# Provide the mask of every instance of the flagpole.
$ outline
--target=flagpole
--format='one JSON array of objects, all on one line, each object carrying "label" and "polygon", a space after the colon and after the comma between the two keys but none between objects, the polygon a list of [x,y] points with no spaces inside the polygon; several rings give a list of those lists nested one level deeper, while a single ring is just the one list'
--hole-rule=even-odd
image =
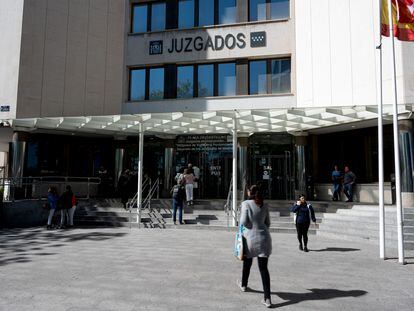
[{"label": "flagpole", "polygon": [[382,49],[381,18],[382,10],[382,1],[380,0],[379,11],[379,44],[377,48],[379,51],[379,79],[378,102],[378,177],[379,187],[378,191],[379,199],[379,242],[380,258],[385,259],[385,223],[384,190],[384,172],[383,149],[383,79],[382,66],[383,62]]},{"label": "flagpole", "polygon": [[402,221],[401,182],[400,162],[399,151],[398,115],[397,96],[396,68],[395,55],[395,49],[394,28],[392,12],[392,0],[388,0],[388,15],[390,35],[392,49],[391,58],[392,67],[393,71],[392,78],[393,102],[393,127],[394,149],[395,170],[396,186],[396,196],[397,218],[398,251],[398,263],[405,264],[404,255],[403,226]]}]

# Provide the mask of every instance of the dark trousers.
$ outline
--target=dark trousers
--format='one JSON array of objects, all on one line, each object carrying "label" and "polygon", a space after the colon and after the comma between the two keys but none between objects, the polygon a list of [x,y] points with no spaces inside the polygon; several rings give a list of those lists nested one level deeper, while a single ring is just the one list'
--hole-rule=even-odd
[{"label": "dark trousers", "polygon": [[[262,280],[264,295],[264,299],[270,299],[270,277],[269,272],[267,266],[268,262],[268,258],[266,257],[258,257],[258,264]],[[242,284],[242,286],[247,286],[250,273],[251,265],[252,267],[253,258],[245,258],[243,262]]]},{"label": "dark trousers", "polygon": [[345,184],[343,187],[343,189],[344,193],[349,201],[352,201],[353,199],[353,184]]},{"label": "dark trousers", "polygon": [[179,223],[181,224],[183,221],[183,201],[180,201],[173,199],[173,219],[174,223],[176,222],[176,218],[177,208],[179,212]]},{"label": "dark trousers", "polygon": [[340,199],[340,195],[341,185],[339,184],[333,184],[333,195],[332,199],[335,201],[338,201],[339,197]]},{"label": "dark trousers", "polygon": [[298,240],[301,245],[302,245],[302,237],[303,239],[303,243],[305,247],[307,247],[308,239],[308,231],[310,224],[311,223],[296,223],[297,235]]}]

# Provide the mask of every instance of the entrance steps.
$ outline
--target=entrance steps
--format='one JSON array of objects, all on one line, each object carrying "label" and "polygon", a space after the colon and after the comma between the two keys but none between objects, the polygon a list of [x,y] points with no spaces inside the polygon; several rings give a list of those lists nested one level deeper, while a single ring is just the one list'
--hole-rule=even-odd
[{"label": "entrance steps", "polygon": [[[141,216],[141,228],[185,228],[221,230],[237,230],[231,226],[232,222],[224,211],[225,200],[200,200],[196,201],[194,206],[185,206],[183,218],[185,226],[174,225],[172,217],[171,199],[152,200],[151,210],[147,209],[143,210]],[[75,214],[75,223],[79,226],[97,226],[120,227],[138,227],[136,209],[133,209],[132,213],[123,209],[121,202],[117,199],[103,199],[101,200],[92,200],[80,204]],[[295,225],[293,222],[293,214],[289,211],[291,203],[286,201],[266,201],[270,209],[271,224],[270,231],[273,232],[296,233]],[[313,204],[316,214],[317,224],[312,224],[309,230],[309,234],[315,234],[319,227],[323,219],[325,213],[333,213],[340,208],[348,208],[347,204],[330,204],[326,202],[316,202]],[[177,214],[177,224],[178,222],[178,212]],[[229,222],[230,228],[227,227]]]},{"label": "entrance steps", "polygon": [[[377,205],[353,205],[353,209],[340,209],[335,213],[325,213],[324,217],[317,234],[321,236],[354,241],[365,241],[373,243],[378,243],[379,235],[379,213]],[[385,233],[386,245],[391,247],[396,248],[397,244],[397,227],[396,210],[395,206],[385,206]],[[414,250],[414,208],[404,208],[404,246],[406,250]]]}]

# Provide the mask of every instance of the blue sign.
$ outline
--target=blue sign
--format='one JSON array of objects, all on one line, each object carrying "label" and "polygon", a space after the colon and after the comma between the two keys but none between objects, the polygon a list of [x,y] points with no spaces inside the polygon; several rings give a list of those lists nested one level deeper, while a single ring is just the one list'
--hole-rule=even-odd
[{"label": "blue sign", "polygon": [[161,40],[157,40],[159,41],[150,41],[149,50],[149,54],[152,55],[162,54],[163,52],[163,41]]},{"label": "blue sign", "polygon": [[252,48],[259,47],[266,47],[266,32],[262,31],[263,32],[252,32],[250,35],[251,39],[250,41],[250,45]]}]

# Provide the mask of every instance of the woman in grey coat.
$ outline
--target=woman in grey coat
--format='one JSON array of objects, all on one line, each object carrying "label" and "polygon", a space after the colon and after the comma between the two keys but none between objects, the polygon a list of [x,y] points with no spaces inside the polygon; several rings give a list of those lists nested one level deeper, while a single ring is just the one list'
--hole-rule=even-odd
[{"label": "woman in grey coat", "polygon": [[250,271],[254,257],[258,257],[258,264],[262,280],[264,293],[264,300],[261,302],[267,307],[271,307],[270,286],[270,276],[267,266],[268,262],[268,258],[272,252],[272,242],[269,230],[270,224],[270,219],[268,206],[264,204],[262,195],[259,189],[256,185],[252,185],[248,191],[249,199],[243,202],[240,221],[240,225],[244,226],[243,236],[246,238],[246,246],[244,250],[245,254],[245,258],[243,262],[242,281],[239,288],[244,292],[247,291],[247,287]]}]

